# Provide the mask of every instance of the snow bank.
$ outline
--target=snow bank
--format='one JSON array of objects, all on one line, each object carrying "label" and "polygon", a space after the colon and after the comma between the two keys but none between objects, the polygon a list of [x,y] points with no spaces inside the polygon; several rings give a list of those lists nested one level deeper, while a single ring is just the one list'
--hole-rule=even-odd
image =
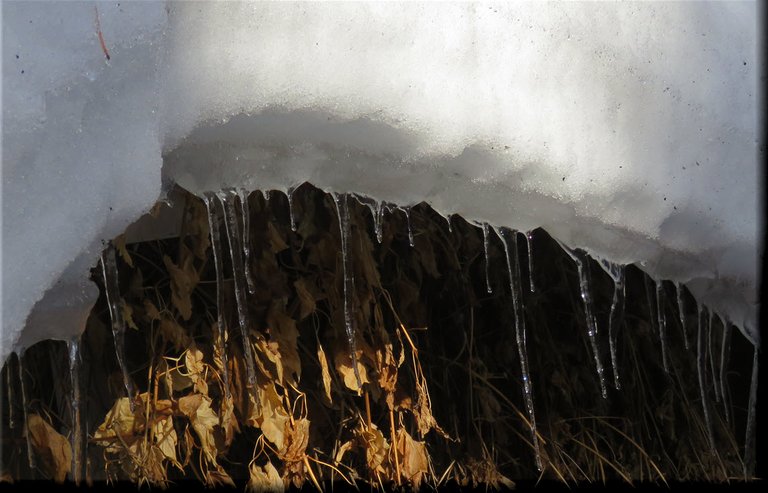
[{"label": "snow bank", "polygon": [[[757,7],[756,3],[446,4],[99,3],[100,26],[111,58],[107,63],[96,32],[94,4],[3,3],[3,360],[13,346],[23,347],[43,337],[67,338],[82,329],[81,318],[96,296],[86,278],[104,239],[112,238],[152,205],[160,193],[161,175],[197,193],[229,186],[285,190],[306,180],[328,190],[357,192],[406,206],[426,199],[438,212],[525,230],[540,226],[567,244],[622,263],[638,262],[651,275],[685,282],[694,294],[757,340],[758,231],[757,120]],[[71,313],[52,326],[45,318],[67,308]]]}]

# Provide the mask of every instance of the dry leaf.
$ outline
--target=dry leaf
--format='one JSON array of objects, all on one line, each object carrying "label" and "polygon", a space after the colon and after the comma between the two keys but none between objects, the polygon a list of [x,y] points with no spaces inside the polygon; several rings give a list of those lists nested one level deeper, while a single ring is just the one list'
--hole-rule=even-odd
[{"label": "dry leaf", "polygon": [[[337,372],[341,375],[343,381],[346,387],[357,392],[361,390],[358,385],[356,376],[352,364],[352,359],[348,350],[337,350],[334,356],[334,361]],[[360,378],[361,384],[365,384],[370,382],[365,365],[361,363],[362,350],[358,349],[356,354],[357,356],[357,365]]]},{"label": "dry leaf", "polygon": [[148,316],[151,321],[159,320],[161,316],[159,311],[157,307],[148,299],[143,299],[143,303],[146,315]]},{"label": "dry leaf", "polygon": [[284,483],[279,473],[271,462],[267,462],[265,466],[261,467],[252,462],[249,467],[249,479],[245,490],[252,493],[281,493],[286,490]]},{"label": "dry leaf", "polygon": [[113,243],[122,259],[133,269],[134,266],[132,259],[126,247],[126,239],[124,233],[114,238]]},{"label": "dry leaf", "polygon": [[122,298],[120,301],[120,307],[123,319],[128,326],[133,329],[138,331],[139,327],[135,323],[133,319],[133,310],[132,306],[125,302]]},{"label": "dry leaf", "polygon": [[275,445],[278,451],[283,451],[284,445],[286,424],[289,420],[289,415],[284,407],[282,398],[277,393],[274,386],[271,382],[267,382],[262,386],[256,388],[260,402],[256,405],[253,401],[251,407],[251,412],[246,422],[251,426],[259,427],[266,438]]},{"label": "dry leaf", "polygon": [[288,246],[278,231],[275,227],[272,221],[267,222],[268,232],[268,240],[270,244],[270,251],[275,254],[280,252],[288,248]]},{"label": "dry leaf", "polygon": [[270,340],[267,346],[270,350],[265,355],[276,365],[278,382],[282,384],[285,377],[289,377],[289,382],[296,384],[301,375],[301,362],[298,354],[297,341],[299,334],[295,321],[287,315],[274,304],[267,317],[267,322],[269,329]]},{"label": "dry leaf", "polygon": [[182,471],[182,467],[177,458],[176,449],[178,441],[178,437],[174,427],[172,416],[168,416],[162,418],[154,423],[153,428],[154,440],[157,447],[164,457]]},{"label": "dry leaf", "polygon": [[390,445],[380,430],[373,423],[370,427],[364,427],[360,434],[362,445],[366,452],[366,463],[372,475],[380,474],[389,477],[389,464],[387,459],[390,449]]},{"label": "dry leaf", "polygon": [[316,307],[315,299],[306,286],[306,280],[302,278],[295,281],[294,285],[300,305],[300,309],[299,320],[302,320],[315,311]]},{"label": "dry leaf", "polygon": [[[184,320],[189,320],[192,313],[192,309],[191,294],[199,282],[199,275],[193,265],[194,255],[187,254],[182,256],[181,266],[177,266],[167,255],[163,255],[163,260],[171,278],[171,299],[173,304],[177,309]],[[185,251],[183,247],[181,251]]]},{"label": "dry leaf", "polygon": [[220,465],[216,465],[215,469],[208,470],[205,474],[205,482],[207,487],[228,486],[226,487],[235,488],[236,485],[231,477]]},{"label": "dry leaf", "polygon": [[72,452],[69,442],[64,436],[59,433],[37,414],[29,414],[27,419],[28,435],[28,440],[41,460],[47,471],[58,484],[64,481],[71,468]]},{"label": "dry leaf", "polygon": [[327,357],[322,347],[318,341],[317,357],[320,363],[323,386],[325,392],[325,396],[330,404],[332,403],[331,384],[331,377]]},{"label": "dry leaf", "polygon": [[159,327],[160,332],[165,340],[172,343],[175,349],[180,350],[186,349],[192,342],[190,337],[187,332],[177,323],[175,319],[168,316],[162,316]]},{"label": "dry leaf", "polygon": [[400,428],[397,433],[397,451],[401,474],[407,480],[412,484],[414,489],[418,490],[425,475],[428,471],[428,462],[425,442],[415,440],[406,432],[404,428]]},{"label": "dry leaf", "polygon": [[178,404],[178,408],[181,413],[188,417],[192,426],[200,440],[202,449],[208,462],[215,465],[217,464],[216,460],[217,452],[214,433],[214,427],[219,424],[219,418],[210,406],[212,400],[208,397],[200,394],[193,394],[179,399]]},{"label": "dry leaf", "polygon": [[240,429],[236,416],[234,414],[234,404],[232,395],[222,397],[220,409],[220,425],[224,433],[224,444],[227,448],[230,446],[236,433],[239,433]]}]

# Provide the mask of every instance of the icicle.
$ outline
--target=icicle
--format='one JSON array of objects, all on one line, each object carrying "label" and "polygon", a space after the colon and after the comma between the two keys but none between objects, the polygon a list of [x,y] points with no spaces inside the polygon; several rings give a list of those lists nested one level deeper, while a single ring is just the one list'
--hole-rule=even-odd
[{"label": "icicle", "polygon": [[658,319],[659,336],[661,347],[662,359],[664,371],[669,375],[669,368],[666,339],[666,318],[664,308],[664,293],[663,280],[660,280],[655,283],[656,289],[656,304]]},{"label": "icicle", "polygon": [[224,304],[222,287],[224,283],[223,268],[223,252],[220,239],[220,228],[219,217],[216,212],[216,195],[210,192],[203,193],[203,199],[207,209],[210,235],[216,275],[216,287],[217,321],[216,331],[214,335],[216,350],[221,356],[222,360],[221,365],[222,377],[225,390],[228,398],[230,393],[228,369],[228,361],[226,345],[228,338],[228,332],[223,314],[223,308]]},{"label": "icicle", "polygon": [[350,231],[350,224],[347,194],[332,193],[336,205],[341,238],[343,277],[345,326],[353,368],[358,387],[358,389],[362,389],[362,383],[358,368],[355,322],[352,299],[354,291],[354,275],[352,269],[349,249]]},{"label": "icicle", "polygon": [[521,287],[519,263],[517,253],[517,236],[515,231],[495,230],[504,246],[509,276],[511,294],[512,294],[515,325],[515,334],[520,362],[524,398],[530,422],[530,426],[537,470],[542,471],[543,467],[538,439],[533,398],[532,383],[530,376],[527,349],[527,340],[525,324],[523,300],[521,293]]},{"label": "icicle", "polygon": [[490,281],[489,251],[489,223],[483,223],[482,227],[484,243],[485,267],[486,288],[488,293],[492,293],[492,289]]},{"label": "icicle", "polygon": [[25,379],[24,358],[24,353],[22,352],[18,354],[18,362],[19,376],[22,398],[22,405],[24,425],[24,433],[28,463],[33,475],[37,467],[35,456],[33,452],[29,433],[28,405],[29,401],[26,389]]},{"label": "icicle", "polygon": [[532,245],[533,237],[533,231],[529,231],[525,233],[528,258],[529,284],[530,284],[529,289],[531,293],[535,292],[534,278],[533,259]]},{"label": "icicle", "polygon": [[14,406],[15,400],[16,402],[14,387],[14,375],[12,374],[13,368],[12,359],[15,353],[12,353],[8,358],[6,365],[6,383],[8,398],[8,407],[9,427],[12,431],[16,426],[16,422]]},{"label": "icicle", "polygon": [[614,378],[614,386],[618,391],[621,387],[617,364],[616,341],[617,337],[616,330],[622,326],[624,316],[625,296],[625,266],[608,261],[604,259],[599,259],[599,264],[612,279],[614,283],[614,291],[609,318],[609,342],[611,361]]},{"label": "icicle", "polygon": [[448,214],[446,217],[446,218],[448,225],[448,229],[449,233],[451,233],[453,232],[452,227],[452,218],[453,214]]},{"label": "icicle", "polygon": [[697,351],[697,370],[700,390],[700,394],[704,414],[706,429],[711,450],[714,454],[715,450],[715,445],[712,424],[707,403],[704,380],[704,362],[702,330],[702,324],[701,320],[702,316],[702,309],[699,305],[698,310]]},{"label": "icicle", "polygon": [[72,455],[71,474],[71,479],[75,484],[79,484],[81,480],[82,468],[83,447],[81,420],[81,398],[80,375],[80,336],[68,342],[69,369],[71,384],[70,406],[71,410],[71,424],[70,422],[71,433],[70,442]]},{"label": "icicle", "polygon": [[744,473],[745,479],[750,479],[754,477],[755,463],[755,435],[756,413],[757,394],[758,382],[758,347],[754,346],[753,363],[750,388],[747,421],[746,427],[744,463]]},{"label": "icicle", "polygon": [[721,350],[720,361],[720,371],[719,375],[720,381],[720,391],[722,398],[724,410],[725,412],[726,422],[730,424],[730,407],[727,398],[726,388],[727,388],[726,370],[728,362],[728,358],[730,351],[730,345],[731,335],[730,326],[723,320],[723,330]]},{"label": "icicle", "polygon": [[406,216],[408,232],[409,244],[412,248],[414,245],[414,238],[411,225],[410,214],[410,207],[404,207],[406,208],[402,208],[402,209]]},{"label": "icicle", "polygon": [[291,231],[295,232],[297,231],[297,227],[294,209],[293,204],[293,194],[297,187],[289,187],[287,191],[287,196],[289,208],[289,214]]},{"label": "icicle", "polygon": [[709,360],[712,377],[712,384],[714,391],[716,403],[720,403],[720,396],[715,360],[715,355],[713,349],[713,344],[712,337],[713,339],[712,322],[715,314],[711,311],[709,313],[707,328],[707,344],[708,342],[707,355]]},{"label": "icicle", "polygon": [[690,350],[687,331],[685,319],[685,309],[683,297],[683,288],[679,282],[676,282],[675,285],[677,301],[680,322],[683,335],[684,345],[686,351]]},{"label": "icicle", "polygon": [[114,246],[110,243],[106,250],[102,252],[101,257],[102,270],[105,283],[106,296],[112,324],[112,330],[117,360],[123,376],[124,385],[132,411],[134,408],[133,398],[134,394],[134,386],[127,369],[125,358],[125,325],[120,307],[121,300],[119,290],[119,286],[118,273]]},{"label": "icicle", "polygon": [[263,194],[266,202],[269,202],[270,200],[271,194],[271,190],[267,190],[263,191]]},{"label": "icicle", "polygon": [[240,209],[242,220],[242,237],[243,251],[245,256],[244,269],[249,293],[255,293],[255,284],[251,274],[250,251],[250,216],[248,202],[249,192],[244,189],[239,189],[237,193],[240,199]]},{"label": "icicle", "polygon": [[383,239],[383,225],[384,219],[385,205],[383,202],[379,202],[377,209],[377,219],[375,222],[375,231],[378,243],[381,244]]},{"label": "icicle", "polygon": [[656,323],[657,315],[654,304],[655,297],[651,288],[651,279],[649,275],[645,274],[643,278],[646,294],[649,312],[649,323],[651,327],[652,331],[654,331]]},{"label": "icicle", "polygon": [[244,269],[242,256],[241,237],[238,229],[234,198],[234,192],[231,190],[218,192],[217,195],[223,206],[226,231],[232,263],[238,318],[241,333],[244,355],[246,362],[246,371],[248,386],[253,388],[256,384],[256,375],[249,334],[250,327],[248,317],[248,313],[245,276],[243,274]]},{"label": "icicle", "polygon": [[604,375],[604,370],[600,356],[597,336],[598,332],[598,326],[593,311],[593,306],[590,287],[590,274],[587,254],[579,250],[572,250],[558,241],[561,247],[576,263],[579,277],[580,291],[582,300],[584,304],[588,337],[592,348],[597,373],[601,390],[601,394],[603,398],[607,398],[607,390]]}]

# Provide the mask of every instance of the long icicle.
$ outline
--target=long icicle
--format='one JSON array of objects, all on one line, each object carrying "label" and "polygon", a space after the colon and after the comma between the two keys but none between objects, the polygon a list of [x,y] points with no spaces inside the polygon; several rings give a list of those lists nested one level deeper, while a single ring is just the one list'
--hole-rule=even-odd
[{"label": "long icicle", "polygon": [[533,231],[527,231],[525,235],[527,250],[527,254],[529,277],[529,289],[531,293],[535,293],[534,274],[533,253],[532,249],[533,239]]},{"label": "long icicle", "polygon": [[102,252],[101,257],[102,270],[105,283],[105,289],[112,325],[112,330],[114,341],[116,357],[122,373],[124,386],[128,397],[131,409],[133,412],[134,406],[133,398],[134,394],[134,385],[127,369],[125,358],[125,325],[120,308],[121,297],[120,299],[118,274],[115,251],[114,245],[110,242],[109,246]]},{"label": "long icicle", "polygon": [[214,351],[221,359],[219,371],[222,371],[222,378],[226,396],[230,396],[227,349],[228,331],[223,313],[224,302],[223,297],[224,270],[223,265],[223,252],[221,244],[219,216],[216,211],[216,195],[210,192],[203,193],[203,199],[207,209],[210,235],[216,278],[217,325],[214,335]]},{"label": "long icicle", "polygon": [[655,281],[656,293],[656,304],[658,320],[659,336],[661,347],[662,359],[664,371],[669,375],[669,366],[666,335],[666,317],[664,308],[665,302],[665,294],[663,284],[663,280]]},{"label": "long icicle", "polygon": [[707,328],[707,340],[708,346],[707,351],[707,355],[710,365],[712,377],[712,384],[715,396],[715,400],[718,404],[721,401],[719,389],[715,359],[715,354],[713,348],[713,332],[712,328],[713,324],[714,313],[710,309],[709,314]]},{"label": "long icicle", "polygon": [[612,369],[614,377],[614,385],[617,391],[621,389],[617,361],[617,337],[616,330],[623,325],[625,301],[625,266],[608,261],[604,259],[599,259],[599,263],[612,279],[614,283],[614,290],[609,319],[609,344]]},{"label": "long icicle", "polygon": [[702,327],[702,322],[701,320],[703,315],[701,306],[699,304],[698,311],[697,348],[697,369],[700,392],[705,421],[706,430],[712,454],[715,452],[715,445],[711,419],[709,412],[706,395],[704,379],[704,355]]},{"label": "long icicle", "polygon": [[80,371],[81,358],[80,351],[80,336],[79,336],[68,341],[69,370],[71,383],[71,395],[70,399],[71,419],[70,427],[71,429],[71,436],[70,441],[72,457],[71,468],[71,480],[77,485],[82,481],[82,459],[84,455],[83,447],[81,419],[81,394]]},{"label": "long icicle", "polygon": [[755,433],[757,396],[758,382],[758,375],[759,351],[757,346],[754,347],[752,370],[749,398],[745,440],[744,467],[744,473],[745,479],[750,479],[754,477],[755,467]]},{"label": "long icicle", "polygon": [[448,229],[449,233],[451,233],[453,232],[452,227],[452,218],[453,214],[449,214],[446,216],[446,220],[448,225]]},{"label": "long icicle", "polygon": [[683,287],[679,282],[675,283],[677,302],[682,333],[683,335],[684,347],[687,352],[690,349],[686,324],[685,311]]},{"label": "long icicle", "polygon": [[591,345],[597,373],[601,390],[601,394],[603,398],[607,398],[607,389],[604,374],[604,369],[600,355],[598,341],[597,337],[598,333],[598,327],[594,314],[590,286],[590,275],[588,259],[586,252],[570,249],[557,240],[561,247],[576,263],[579,277],[580,291],[581,296],[584,306],[588,337]]},{"label": "long icicle", "polygon": [[297,229],[297,226],[294,207],[293,200],[293,195],[297,187],[290,186],[287,191],[287,195],[289,210],[289,216],[291,231],[296,233]]},{"label": "long icicle", "polygon": [[349,247],[350,235],[350,223],[347,194],[333,193],[333,197],[336,205],[341,238],[344,300],[344,307],[345,327],[353,368],[359,391],[362,391],[362,383],[358,368],[355,320],[353,309],[352,297],[354,293],[354,275],[352,269]]},{"label": "long icicle", "polygon": [[242,241],[244,256],[244,271],[249,293],[255,293],[255,284],[251,273],[250,250],[250,216],[248,202],[249,192],[244,189],[239,189],[238,192],[240,207],[240,211],[242,219]]},{"label": "long icicle", "polygon": [[412,229],[411,225],[410,212],[410,207],[406,207],[402,209],[406,217],[408,232],[409,245],[412,247],[414,246],[414,238]]},{"label": "long icicle", "polygon": [[489,232],[490,228],[488,223],[484,222],[482,226],[484,244],[485,266],[485,273],[486,285],[487,293],[492,293],[492,289],[490,281],[489,249]]},{"label": "long icicle", "polygon": [[648,274],[644,274],[643,279],[645,289],[649,312],[649,323],[653,332],[655,332],[656,325],[657,321],[657,312],[654,305],[655,301],[654,291],[651,287],[652,280]]},{"label": "long icicle", "polygon": [[241,333],[246,369],[247,381],[249,388],[254,388],[256,384],[256,374],[249,333],[250,329],[246,293],[246,281],[243,273],[244,269],[240,242],[241,238],[238,228],[234,199],[236,195],[232,190],[218,192],[217,196],[221,202],[224,212],[225,225],[232,263],[239,326]]},{"label": "long icicle", "polygon": [[535,455],[536,467],[541,472],[543,468],[540,447],[538,439],[533,398],[532,382],[530,376],[527,348],[527,338],[526,333],[519,264],[517,253],[517,236],[515,231],[495,230],[504,246],[509,276],[511,294],[512,294],[515,325],[515,334],[520,362],[523,385],[523,394],[530,422],[530,427]]},{"label": "long icicle", "polygon": [[8,358],[6,365],[6,385],[8,396],[8,406],[9,428],[12,430],[16,428],[16,415],[14,405],[16,401],[15,390],[14,391],[15,381],[13,371],[14,366],[12,360],[15,353],[11,353]]},{"label": "long icicle", "polygon": [[25,382],[24,355],[23,351],[17,355],[18,359],[19,379],[22,397],[22,405],[24,425],[24,434],[26,445],[26,450],[29,467],[32,474],[31,480],[34,476],[34,472],[37,468],[37,464],[29,436],[29,430],[28,407],[29,400]]},{"label": "long icicle", "polygon": [[720,389],[727,424],[731,424],[730,409],[730,403],[727,398],[728,394],[726,389],[728,388],[726,371],[730,354],[730,348],[731,334],[730,325],[723,320],[723,330],[721,350],[720,361],[720,372],[719,376],[720,380]]},{"label": "long icicle", "polygon": [[385,205],[383,201],[378,204],[377,215],[377,219],[375,223],[375,231],[377,240],[380,245],[383,239],[383,225],[384,219]]}]

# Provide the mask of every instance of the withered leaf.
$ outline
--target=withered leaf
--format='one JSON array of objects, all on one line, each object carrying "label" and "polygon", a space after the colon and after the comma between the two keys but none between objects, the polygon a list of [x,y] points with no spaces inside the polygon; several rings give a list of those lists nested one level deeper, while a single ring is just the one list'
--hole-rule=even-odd
[{"label": "withered leaf", "polygon": [[132,268],[134,268],[134,264],[131,256],[126,247],[126,239],[124,233],[114,238],[113,243],[122,259]]},{"label": "withered leaf", "polygon": [[268,238],[270,245],[270,249],[272,253],[278,253],[288,248],[287,244],[278,231],[271,220],[267,223],[268,229]]},{"label": "withered leaf", "polygon": [[285,489],[284,483],[279,473],[272,463],[268,461],[262,468],[253,462],[249,465],[249,479],[245,489],[252,493],[282,493]]},{"label": "withered leaf", "polygon": [[316,304],[314,296],[309,291],[307,288],[305,279],[301,278],[293,282],[300,305],[300,310],[299,319],[302,320],[314,312],[316,308]]},{"label": "withered leaf", "polygon": [[330,404],[331,402],[332,404],[331,383],[332,382],[331,378],[328,360],[322,345],[318,342],[317,356],[320,363],[321,369],[321,374],[325,396]]},{"label": "withered leaf", "polygon": [[178,404],[178,408],[181,413],[188,417],[192,426],[201,442],[201,447],[209,463],[216,465],[216,457],[218,453],[216,448],[214,432],[214,427],[219,424],[219,418],[211,407],[211,398],[200,394],[193,394],[179,399]]},{"label": "withered leaf", "polygon": [[[352,359],[349,351],[341,347],[334,355],[334,361],[337,372],[341,375],[343,381],[346,387],[356,392],[361,390],[358,385],[357,380],[352,364]],[[357,365],[360,378],[361,384],[365,384],[370,382],[366,367],[361,363],[362,350],[358,349],[356,354],[357,356]]]},{"label": "withered leaf", "polygon": [[124,299],[120,299],[120,307],[123,318],[125,322],[130,328],[138,331],[139,329],[135,322],[133,318],[133,310],[132,306],[126,303]]},{"label": "withered leaf", "polygon": [[257,388],[259,403],[257,406],[252,401],[251,412],[247,420],[247,424],[251,426],[259,427],[266,438],[275,445],[278,451],[282,451],[284,447],[286,423],[290,420],[289,415],[284,406],[282,398],[278,394],[272,382],[268,382]]},{"label": "withered leaf", "polygon": [[163,255],[163,260],[171,278],[171,299],[173,304],[177,309],[184,320],[189,320],[192,313],[192,307],[191,294],[199,282],[199,275],[193,265],[194,255],[183,255],[181,266],[177,266],[167,255]]},{"label": "withered leaf", "polygon": [[33,413],[28,416],[27,421],[28,438],[37,455],[42,461],[46,469],[56,482],[60,483],[64,481],[71,468],[72,454],[71,447],[68,440],[38,415]]},{"label": "withered leaf", "polygon": [[397,450],[401,474],[412,484],[414,489],[418,490],[425,475],[428,471],[428,462],[425,444],[423,441],[416,441],[410,436],[404,428],[400,428],[397,433]]}]

